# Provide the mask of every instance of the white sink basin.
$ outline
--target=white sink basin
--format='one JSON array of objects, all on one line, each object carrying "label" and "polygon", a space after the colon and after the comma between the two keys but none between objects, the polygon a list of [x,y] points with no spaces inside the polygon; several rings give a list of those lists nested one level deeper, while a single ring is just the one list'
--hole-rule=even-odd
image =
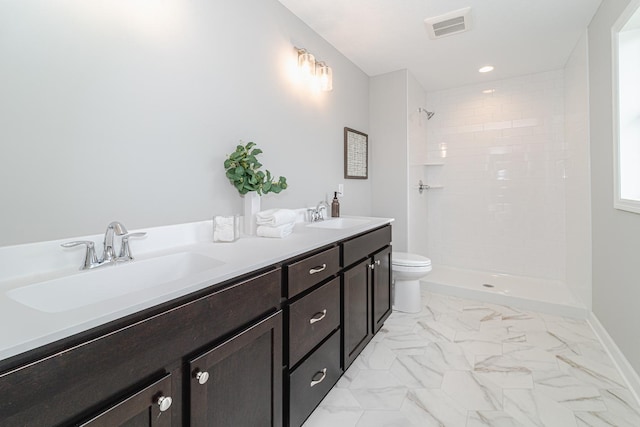
[{"label": "white sink basin", "polygon": [[57,313],[71,310],[110,299],[125,296],[143,290],[148,290],[149,299],[156,296],[152,288],[182,279],[194,274],[220,266],[223,262],[203,255],[187,252],[173,254],[144,260],[137,260],[127,263],[105,266],[89,271],[83,271],[73,275],[37,283],[14,289],[7,292],[8,297],[22,304],[40,311],[51,313]]},{"label": "white sink basin", "polygon": [[347,218],[335,218],[312,223],[306,226],[312,228],[329,229],[345,229],[365,224],[370,221],[365,219]]}]

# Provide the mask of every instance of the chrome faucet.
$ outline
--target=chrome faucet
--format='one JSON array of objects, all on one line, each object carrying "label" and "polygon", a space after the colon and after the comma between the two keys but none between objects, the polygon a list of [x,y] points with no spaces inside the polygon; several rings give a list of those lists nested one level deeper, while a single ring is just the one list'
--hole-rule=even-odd
[{"label": "chrome faucet", "polygon": [[325,219],[324,214],[328,209],[329,208],[329,204],[325,201],[320,201],[314,210],[313,208],[308,209],[310,216],[310,221],[313,222],[322,221]]},{"label": "chrome faucet", "polygon": [[114,235],[122,236],[128,233],[126,227],[121,223],[117,221],[112,221],[108,226],[105,233],[103,245],[103,255],[101,263],[107,263],[111,262],[115,259],[114,242]]},{"label": "chrome faucet", "polygon": [[[85,258],[80,268],[82,270],[91,269],[118,262],[123,262],[130,261],[134,259],[131,253],[129,242],[129,237],[142,237],[146,235],[146,232],[129,233],[124,225],[120,222],[114,221],[109,224],[106,230],[103,243],[103,251],[102,258],[98,259],[95,250],[95,243],[92,241],[74,241],[61,244],[61,246],[67,248],[82,245],[86,246]],[[114,242],[115,236],[122,236],[120,251],[118,256],[115,255]]]}]

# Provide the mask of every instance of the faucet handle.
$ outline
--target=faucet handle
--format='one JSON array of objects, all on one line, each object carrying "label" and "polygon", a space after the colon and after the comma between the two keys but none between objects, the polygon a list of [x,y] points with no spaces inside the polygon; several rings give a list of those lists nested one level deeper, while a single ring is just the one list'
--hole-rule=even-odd
[{"label": "faucet handle", "polygon": [[80,268],[81,270],[90,269],[98,265],[99,263],[96,255],[95,248],[95,243],[92,241],[73,241],[60,244],[62,247],[67,248],[83,245],[87,246],[86,247],[85,258]]},{"label": "faucet handle", "polygon": [[131,254],[129,242],[129,238],[132,237],[137,238],[146,236],[147,232],[136,232],[134,233],[127,233],[122,236],[121,247],[119,255],[117,259],[121,261],[128,261],[133,260],[133,256]]}]

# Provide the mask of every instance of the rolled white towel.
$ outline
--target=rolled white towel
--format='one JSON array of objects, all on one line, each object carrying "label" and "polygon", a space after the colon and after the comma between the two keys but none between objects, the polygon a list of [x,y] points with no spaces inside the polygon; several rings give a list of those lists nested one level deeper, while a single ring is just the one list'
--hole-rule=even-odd
[{"label": "rolled white towel", "polygon": [[295,221],[297,216],[295,210],[285,209],[271,209],[263,211],[256,213],[256,221],[257,225],[266,225],[274,227],[291,223]]},{"label": "rolled white towel", "polygon": [[256,235],[260,237],[278,238],[282,238],[286,237],[292,233],[295,223],[291,222],[289,223],[280,225],[275,227],[263,225],[258,226],[256,230]]}]

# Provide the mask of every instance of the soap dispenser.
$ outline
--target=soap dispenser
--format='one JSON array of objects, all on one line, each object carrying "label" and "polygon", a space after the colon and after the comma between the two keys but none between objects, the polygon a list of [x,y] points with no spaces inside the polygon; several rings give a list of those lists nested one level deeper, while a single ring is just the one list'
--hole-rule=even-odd
[{"label": "soap dispenser", "polygon": [[334,192],[334,197],[331,206],[331,216],[334,217],[339,217],[340,215],[340,206],[339,201],[337,196],[337,192]]}]

